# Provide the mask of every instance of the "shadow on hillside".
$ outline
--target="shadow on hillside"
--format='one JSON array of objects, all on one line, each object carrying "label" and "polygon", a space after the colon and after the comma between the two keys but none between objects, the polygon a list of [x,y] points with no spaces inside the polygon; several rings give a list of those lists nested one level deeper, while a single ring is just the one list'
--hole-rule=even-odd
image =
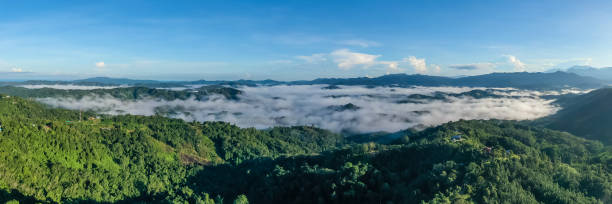
[{"label": "shadow on hillside", "polygon": [[34,203],[38,201],[34,198],[29,196],[26,196],[15,190],[10,190],[12,191],[0,191],[0,203],[6,203],[13,200],[20,201],[20,203]]}]

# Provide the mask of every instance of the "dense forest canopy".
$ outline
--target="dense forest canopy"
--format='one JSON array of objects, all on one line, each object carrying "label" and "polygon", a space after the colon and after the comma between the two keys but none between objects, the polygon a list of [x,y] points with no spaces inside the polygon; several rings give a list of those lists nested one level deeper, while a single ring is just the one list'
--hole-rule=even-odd
[{"label": "dense forest canopy", "polygon": [[367,135],[351,138],[313,127],[282,127],[259,130],[251,128],[240,128],[224,122],[189,122],[157,116],[113,116],[51,108],[27,99],[0,94],[0,201],[46,202],[127,202],[222,203],[325,203],[329,202],[412,203],[423,201],[431,203],[495,203],[503,201],[514,203],[610,203],[612,198],[612,148],[599,142],[576,137],[570,134],[509,121],[487,120],[458,121],[420,131],[404,131],[391,136]]}]

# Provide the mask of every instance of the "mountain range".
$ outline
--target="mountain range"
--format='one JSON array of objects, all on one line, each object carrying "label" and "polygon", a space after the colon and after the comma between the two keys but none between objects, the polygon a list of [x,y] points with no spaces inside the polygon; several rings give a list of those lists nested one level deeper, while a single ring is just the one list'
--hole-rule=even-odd
[{"label": "mountain range", "polygon": [[373,78],[366,77],[350,78],[321,78],[313,80],[291,81],[260,80],[212,81],[203,80],[191,81],[170,81],[138,80],[119,78],[98,77],[71,81],[44,81],[6,82],[0,84],[9,85],[20,85],[63,84],[109,86],[126,85],[152,87],[183,87],[191,85],[245,85],[249,86],[266,85],[306,85],[321,84],[344,85],[385,86],[399,86],[403,87],[414,86],[456,86],[479,87],[505,87],[540,90],[560,89],[570,87],[587,89],[594,88],[599,88],[607,85],[606,81],[590,76],[584,76],[574,73],[556,71],[558,72],[544,73],[539,72],[535,73],[522,72],[506,73],[494,73],[474,76],[456,77],[458,78],[448,77],[423,75],[391,74]]},{"label": "mountain range", "polygon": [[608,82],[612,82],[612,67],[606,67],[598,68],[590,66],[573,66],[566,69],[558,69],[560,68],[550,70],[547,72],[553,72],[562,71],[570,73],[572,73],[583,76],[591,77]]}]

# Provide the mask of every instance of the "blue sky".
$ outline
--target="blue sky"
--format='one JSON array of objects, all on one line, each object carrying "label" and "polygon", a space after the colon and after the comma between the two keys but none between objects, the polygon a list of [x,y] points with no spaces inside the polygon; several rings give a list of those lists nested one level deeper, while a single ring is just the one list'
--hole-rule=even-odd
[{"label": "blue sky", "polygon": [[422,74],[448,76],[481,74],[490,72],[539,71],[576,65],[589,65],[597,67],[612,66],[612,1],[330,1],[61,1],[0,1],[0,79],[72,79],[96,76],[122,77],[170,80],[221,79],[260,79],[293,80],[335,77],[377,76],[394,73]]}]

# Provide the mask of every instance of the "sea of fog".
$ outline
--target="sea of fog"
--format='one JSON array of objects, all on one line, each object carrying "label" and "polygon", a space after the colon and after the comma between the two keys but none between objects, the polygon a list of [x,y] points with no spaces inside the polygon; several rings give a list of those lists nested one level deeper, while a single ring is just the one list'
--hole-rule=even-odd
[{"label": "sea of fog", "polygon": [[[535,119],[555,113],[559,108],[552,104],[553,100],[546,100],[541,96],[580,92],[575,90],[556,92],[544,92],[510,89],[496,89],[492,92],[502,97],[475,98],[468,96],[454,97],[450,96],[443,99],[406,99],[410,94],[433,95],[440,93],[461,93],[483,88],[451,87],[417,87],[407,88],[387,87],[339,86],[339,89],[326,89],[327,85],[304,85],[294,86],[281,85],[277,86],[239,87],[243,91],[238,100],[227,99],[222,96],[214,96],[204,102],[193,99],[168,101],[156,99],[136,100],[122,100],[108,96],[104,97],[89,96],[81,99],[63,98],[42,98],[38,101],[54,106],[72,109],[88,109],[107,114],[120,114],[151,115],[163,113],[171,117],[179,118],[189,121],[225,121],[243,127],[265,128],[277,126],[312,125],[337,132],[346,131],[360,133],[382,131],[393,132],[411,128],[420,129],[462,119],[501,119],[516,120]],[[355,105],[350,108],[341,108],[348,103]]]}]

